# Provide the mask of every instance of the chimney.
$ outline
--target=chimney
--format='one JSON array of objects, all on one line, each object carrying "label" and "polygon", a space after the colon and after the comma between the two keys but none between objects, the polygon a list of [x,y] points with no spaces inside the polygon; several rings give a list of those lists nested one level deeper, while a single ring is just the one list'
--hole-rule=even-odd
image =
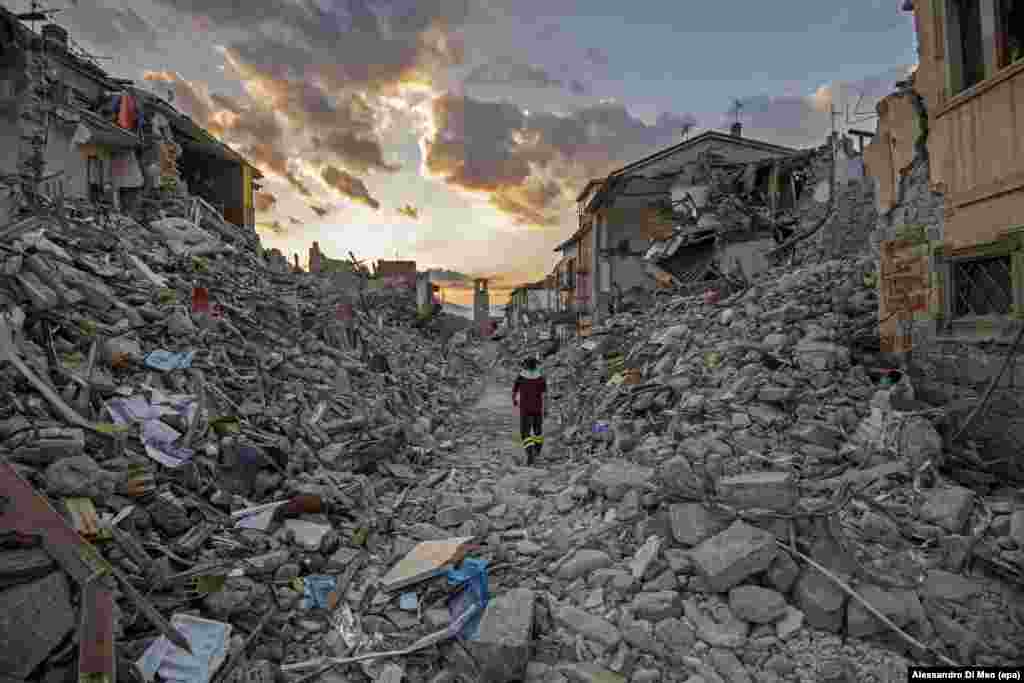
[{"label": "chimney", "polygon": [[319,273],[321,269],[321,255],[318,243],[314,241],[309,251],[309,272],[314,273]]},{"label": "chimney", "polygon": [[742,123],[737,121],[731,125],[731,135],[737,137],[742,137]]}]

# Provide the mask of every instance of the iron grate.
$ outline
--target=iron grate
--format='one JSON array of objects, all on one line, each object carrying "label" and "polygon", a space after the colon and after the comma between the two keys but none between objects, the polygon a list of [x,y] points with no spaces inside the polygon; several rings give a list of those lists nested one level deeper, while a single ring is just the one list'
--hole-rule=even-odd
[{"label": "iron grate", "polygon": [[1010,314],[1013,306],[1013,291],[1010,256],[997,257],[957,262],[953,264],[954,296],[954,317]]}]

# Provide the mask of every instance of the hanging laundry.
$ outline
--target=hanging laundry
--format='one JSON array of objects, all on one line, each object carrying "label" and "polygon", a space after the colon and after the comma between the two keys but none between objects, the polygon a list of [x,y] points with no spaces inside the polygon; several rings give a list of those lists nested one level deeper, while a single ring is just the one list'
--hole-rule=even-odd
[{"label": "hanging laundry", "polygon": [[136,103],[134,97],[128,94],[125,94],[120,97],[117,122],[120,127],[129,130],[134,130],[136,125],[137,109]]},{"label": "hanging laundry", "polygon": [[111,159],[111,179],[116,189],[127,188],[137,188],[143,186],[144,180],[140,166],[133,150],[126,150],[115,153]]}]

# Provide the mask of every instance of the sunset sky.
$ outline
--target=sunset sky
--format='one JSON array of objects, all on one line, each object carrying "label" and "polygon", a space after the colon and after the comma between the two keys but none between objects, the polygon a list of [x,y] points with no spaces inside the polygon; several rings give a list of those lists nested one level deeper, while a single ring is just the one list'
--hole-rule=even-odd
[{"label": "sunset sky", "polygon": [[[695,122],[694,133],[728,126],[733,99],[741,100],[745,135],[791,146],[821,145],[830,127],[829,109],[834,103],[842,127],[862,94],[859,110],[866,113],[916,61],[912,16],[899,12],[900,0],[787,0],[783,2],[634,2],[538,0],[82,0],[54,17],[86,51],[109,59],[99,62],[116,76],[134,79],[162,95],[173,91],[175,105],[247,157],[266,175],[258,220],[264,245],[304,256],[315,239],[328,256],[415,259],[421,268],[440,267],[495,280],[491,290],[500,297],[505,286],[543,277],[554,263],[552,249],[575,229],[574,196],[587,180],[679,140],[683,123]],[[8,9],[26,11],[29,0],[7,0]],[[874,130],[873,118],[853,125]]]}]

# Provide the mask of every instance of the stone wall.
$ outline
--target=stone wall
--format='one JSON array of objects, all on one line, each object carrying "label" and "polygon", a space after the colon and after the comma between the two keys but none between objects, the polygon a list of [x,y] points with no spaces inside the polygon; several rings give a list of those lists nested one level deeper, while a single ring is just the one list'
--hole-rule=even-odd
[{"label": "stone wall", "polygon": [[[960,335],[944,330],[941,319],[925,314],[910,322],[906,331],[910,336],[910,350],[905,359],[918,397],[932,404],[947,406],[951,434],[957,431],[981,397],[993,377],[1000,372],[1010,351],[1007,337],[998,338]],[[928,156],[920,152],[900,179],[895,205],[892,210],[878,216],[870,241],[875,254],[879,254],[881,243],[907,234],[909,228],[922,229],[929,243],[941,243],[944,239],[944,195],[931,191]],[[976,441],[984,459],[1019,452],[1024,446],[1024,366],[1019,348],[985,408],[974,421],[963,437]],[[1005,476],[1024,477],[1024,465],[1010,458],[1005,461]],[[930,289],[936,297],[943,294]],[[928,267],[935,269],[934,260]]]},{"label": "stone wall", "polygon": [[928,158],[919,156],[914,160],[908,172],[901,177],[895,206],[892,210],[878,215],[874,232],[871,236],[871,244],[877,256],[879,246],[882,241],[895,239],[900,232],[909,226],[923,226],[930,241],[942,242],[944,235],[944,196],[930,190],[930,171]]}]

